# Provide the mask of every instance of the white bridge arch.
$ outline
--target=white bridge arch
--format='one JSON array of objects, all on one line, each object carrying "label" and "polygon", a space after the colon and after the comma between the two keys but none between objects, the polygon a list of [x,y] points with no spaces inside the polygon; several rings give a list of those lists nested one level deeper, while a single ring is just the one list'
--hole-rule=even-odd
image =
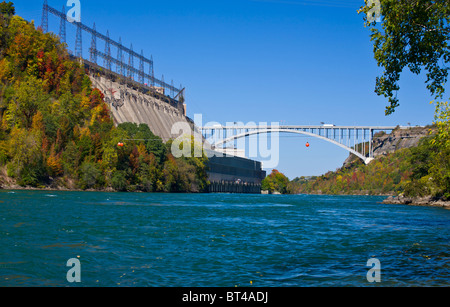
[{"label": "white bridge arch", "polygon": [[209,141],[214,148],[219,148],[222,146],[239,139],[254,135],[277,133],[287,133],[304,135],[317,138],[329,142],[346,150],[363,160],[368,165],[373,159],[373,136],[376,131],[382,131],[389,132],[397,128],[392,126],[337,126],[333,125],[313,126],[281,126],[277,125],[269,126],[254,126],[256,125],[240,126],[235,125],[229,126],[221,126],[217,125],[212,127],[200,127],[203,137]]}]

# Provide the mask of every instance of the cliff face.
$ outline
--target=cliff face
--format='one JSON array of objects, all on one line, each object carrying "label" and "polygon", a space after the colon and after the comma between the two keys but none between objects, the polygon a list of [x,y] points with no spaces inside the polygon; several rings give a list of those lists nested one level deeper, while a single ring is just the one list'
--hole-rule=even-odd
[{"label": "cliff face", "polygon": [[[374,158],[381,156],[385,156],[389,153],[392,153],[396,151],[401,149],[408,148],[417,147],[421,139],[425,137],[430,135],[430,129],[433,129],[432,126],[427,126],[425,127],[413,127],[404,129],[398,128],[393,131],[389,134],[381,132],[374,135],[373,143],[374,153]],[[352,154],[351,153],[344,163],[344,167],[348,166],[354,161],[358,159],[357,157]]]},{"label": "cliff face", "polygon": [[401,149],[408,148],[417,147],[421,139],[426,136],[430,135],[431,125],[426,127],[413,127],[406,129],[401,129],[399,128],[395,130],[390,134],[382,134],[378,136],[376,135],[373,142],[374,150],[374,157],[394,152]]}]

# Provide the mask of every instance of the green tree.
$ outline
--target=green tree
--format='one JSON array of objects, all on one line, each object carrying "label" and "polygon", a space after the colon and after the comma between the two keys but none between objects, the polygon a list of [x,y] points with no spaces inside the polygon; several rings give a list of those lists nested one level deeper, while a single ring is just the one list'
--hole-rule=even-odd
[{"label": "green tree", "polygon": [[441,98],[445,91],[444,87],[447,80],[449,68],[447,64],[450,60],[450,47],[448,43],[450,36],[450,7],[447,0],[426,1],[406,0],[379,0],[381,7],[381,21],[367,18],[374,9],[375,1],[364,0],[366,4],[358,11],[365,14],[365,23],[372,32],[371,39],[374,43],[374,53],[377,64],[385,69],[382,76],[377,78],[375,92],[388,98],[390,103],[386,110],[386,114],[392,114],[399,105],[395,92],[400,89],[399,85],[400,75],[406,67],[414,74],[420,74],[424,68],[427,73],[426,87],[436,99]]},{"label": "green tree", "polygon": [[81,165],[80,172],[80,185],[82,189],[87,189],[92,188],[98,184],[100,179],[101,173],[96,164],[91,162],[85,162]]},{"label": "green tree", "polygon": [[[368,17],[373,10],[375,5],[374,1],[365,0],[365,5],[358,12],[366,14],[365,23],[372,31],[371,39],[374,43],[374,55],[378,65],[384,68],[383,76],[377,78],[375,92],[389,99],[390,104],[386,109],[386,115],[392,114],[399,105],[395,92],[400,89],[399,84],[400,76],[405,68],[418,75],[425,69],[427,78],[426,86],[434,98],[438,100],[443,98],[445,93],[445,86],[448,79],[450,56],[450,6],[448,0],[425,1],[407,0],[379,0],[382,18],[378,21]],[[436,102],[435,123],[438,129],[436,134],[431,141],[431,148],[430,155],[425,156],[420,150],[428,150],[426,146],[413,153],[413,158],[418,160],[418,164],[413,166],[413,180],[418,181],[409,183],[408,191],[431,191],[435,194],[450,198],[450,145],[449,131],[450,125],[449,106],[448,102]],[[427,189],[421,190],[416,187],[427,185]],[[431,181],[434,185],[431,189],[429,185]]]},{"label": "green tree", "polygon": [[262,182],[261,186],[262,190],[266,190],[272,192],[278,192],[282,194],[287,194],[288,192],[289,179],[283,174],[278,171],[279,170],[274,169],[270,175],[265,178]]},{"label": "green tree", "polygon": [[437,127],[437,131],[436,136],[432,139],[433,155],[432,164],[430,168],[430,175],[437,186],[438,191],[437,193],[447,199],[450,199],[450,104],[447,102],[438,102],[436,108],[435,123]]},{"label": "green tree", "polygon": [[14,6],[12,2],[8,2],[4,1],[0,3],[0,58],[2,57],[7,45],[7,41],[8,41],[10,36],[8,31],[6,31],[6,30],[9,25],[11,17],[15,14],[15,10]]},{"label": "green tree", "polygon": [[15,13],[15,8],[13,2],[8,2],[4,1],[0,3],[0,12],[4,18],[11,18]]},{"label": "green tree", "polygon": [[164,186],[164,192],[179,192],[184,184],[184,182],[181,182],[179,174],[178,165],[176,159],[170,154],[169,153],[168,159],[164,164],[163,172]]},{"label": "green tree", "polygon": [[9,141],[9,153],[10,161],[8,165],[8,175],[17,179],[19,184],[25,186],[27,185],[36,186],[46,178],[46,172],[41,149],[41,137],[39,131],[28,131],[22,128],[14,128],[11,133],[11,138]]},{"label": "green tree", "polygon": [[31,76],[26,78],[24,82],[17,82],[14,90],[15,90],[14,94],[11,98],[11,100],[8,104],[6,114],[6,120],[8,124],[8,128],[11,128],[15,126],[27,128],[27,129],[31,127],[33,117],[39,109],[45,105],[49,98],[43,89],[43,82],[35,77]]},{"label": "green tree", "polygon": [[409,158],[409,162],[411,165],[411,169],[412,173],[411,178],[414,180],[418,180],[423,177],[429,175],[429,170],[432,163],[432,159],[433,151],[431,143],[433,139],[429,138],[425,138],[420,141],[419,146],[411,149],[411,154]]},{"label": "green tree", "polygon": [[129,137],[130,140],[137,144],[141,143],[145,144],[148,152],[154,154],[159,164],[163,163],[166,159],[167,150],[161,138],[155,135],[150,129],[147,124],[123,123],[118,126],[118,129],[125,131]]},{"label": "green tree", "polygon": [[157,184],[160,177],[160,173],[157,162],[155,156],[151,153],[149,154],[145,153],[139,157],[140,161],[139,175],[139,181],[144,192],[153,192],[158,190]]},{"label": "green tree", "polygon": [[127,190],[128,184],[126,177],[126,172],[124,171],[116,171],[113,175],[111,181],[111,186],[117,191],[122,191],[122,192]]}]

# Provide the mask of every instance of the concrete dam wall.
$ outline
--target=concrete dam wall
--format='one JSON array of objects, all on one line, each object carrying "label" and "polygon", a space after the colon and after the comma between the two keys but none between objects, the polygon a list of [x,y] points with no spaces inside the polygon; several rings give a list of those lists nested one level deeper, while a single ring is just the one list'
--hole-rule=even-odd
[{"label": "concrete dam wall", "polygon": [[170,99],[166,99],[145,93],[140,89],[134,87],[128,83],[121,83],[120,80],[113,80],[98,73],[96,74],[91,74],[90,77],[94,87],[98,88],[105,96],[105,101],[109,104],[113,119],[116,125],[127,122],[138,123],[144,123],[148,125],[152,132],[160,137],[166,142],[170,139],[174,139],[179,136],[171,133],[172,128],[175,123],[181,122],[186,123],[192,126],[192,122],[184,115],[184,106],[174,102]]}]

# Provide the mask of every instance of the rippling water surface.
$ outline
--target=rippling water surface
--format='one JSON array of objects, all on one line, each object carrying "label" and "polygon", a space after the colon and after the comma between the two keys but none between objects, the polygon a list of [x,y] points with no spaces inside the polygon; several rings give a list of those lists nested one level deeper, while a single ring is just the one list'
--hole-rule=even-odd
[{"label": "rippling water surface", "polygon": [[[162,194],[28,191],[0,191],[0,286],[71,286],[66,279],[69,258],[79,258],[81,266],[81,286],[219,287],[366,286],[450,286],[450,209],[380,204],[383,198],[363,196],[305,196],[206,194]],[[381,262],[381,283],[371,285],[366,278],[369,268],[366,261],[375,257]]]}]

